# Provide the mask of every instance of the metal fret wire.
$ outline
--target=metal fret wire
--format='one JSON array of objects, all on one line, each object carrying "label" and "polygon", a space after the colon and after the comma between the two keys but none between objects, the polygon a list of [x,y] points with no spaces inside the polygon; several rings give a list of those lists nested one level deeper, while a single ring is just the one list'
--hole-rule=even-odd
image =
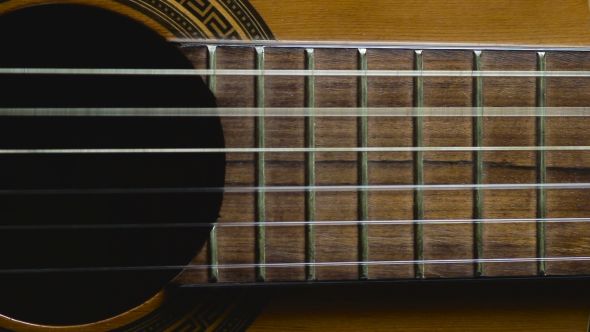
[{"label": "metal fret wire", "polygon": [[[311,76],[306,77],[306,86],[305,90],[306,98],[305,107],[311,111],[310,115],[306,119],[306,146],[309,148],[315,148],[316,143],[315,128],[315,78],[312,74]],[[306,224],[306,262],[316,262],[315,241],[315,231],[314,224]],[[315,186],[316,182],[316,156],[314,151],[311,151],[306,154],[306,186]],[[315,190],[308,190],[306,193],[306,202],[305,207],[306,221],[314,222],[316,218],[316,197]],[[306,69],[311,70],[315,70],[315,53],[313,48],[306,49]],[[311,265],[306,267],[306,279],[310,281],[316,280],[316,273],[315,266]]]},{"label": "metal fret wire", "polygon": [[[256,277],[257,281],[265,281],[266,277],[266,273],[264,265],[266,261],[266,235],[264,222],[266,221],[266,194],[264,190],[259,190],[256,196],[256,218],[261,224],[256,229],[256,262],[260,265],[256,269]],[[257,76],[256,81],[256,106],[262,111],[264,110],[265,100],[265,78],[264,74],[265,60],[265,52],[264,47],[256,47],[256,68],[261,71],[261,75]],[[266,171],[265,158],[265,153],[263,149],[257,156],[256,169],[256,180],[259,187],[265,187],[265,175]],[[262,113],[261,116],[257,117],[255,126],[257,147],[264,149],[265,145],[265,118]]]},{"label": "metal fret wire", "polygon": [[[217,226],[213,225],[210,232],[209,238],[208,249],[208,258],[211,268],[209,271],[209,278],[211,282],[217,282],[219,279],[219,271],[217,267],[218,263],[219,265],[218,256]],[[208,46],[208,69],[215,71],[217,68],[217,46]],[[215,95],[217,88],[217,78],[215,74],[208,76],[208,86],[211,92]]]},{"label": "metal fret wire", "polygon": [[[477,111],[477,116],[473,118],[473,145],[479,147],[483,146],[483,119],[482,117],[484,104],[483,95],[483,77],[477,77],[472,80],[474,80],[474,99],[473,104]],[[473,168],[475,184],[480,185],[484,183],[484,170],[483,155],[482,151],[473,151],[474,169]],[[483,258],[483,224],[474,224],[474,258]],[[478,188],[473,193],[473,215],[474,219],[481,219],[483,216],[484,200],[484,192]],[[474,61],[474,70],[481,71],[482,67],[481,57],[482,51],[473,51]],[[483,264],[479,262],[474,265],[474,275],[478,277],[483,275]]]},{"label": "metal fret wire", "polygon": [[[420,187],[424,184],[424,168],[423,151],[414,151],[414,183],[418,186],[414,193],[414,218],[418,220],[424,219],[424,194]],[[418,116],[414,117],[414,147],[423,147],[423,118],[420,114],[421,109],[424,105],[423,76],[418,76],[414,78],[414,105],[418,112]],[[414,256],[418,262],[423,261],[423,224],[416,223],[414,226]],[[414,53],[414,68],[418,71],[423,71],[423,52],[417,49]],[[416,278],[424,278],[424,272],[425,268],[424,264],[419,263],[415,265],[415,274]]]},{"label": "metal fret wire", "polygon": [[[243,264],[222,264],[215,266],[219,269],[232,269],[289,268],[299,268],[308,266],[323,267],[357,266],[364,264],[371,266],[389,266],[412,265],[443,265],[489,263],[538,263],[539,261],[550,262],[586,262],[590,261],[590,257],[586,256],[571,256],[567,257],[549,257],[541,258],[535,257],[474,259],[470,258],[462,259],[430,260],[393,260],[369,261],[365,262],[359,261],[348,261],[316,262],[312,263],[308,262],[285,263]],[[114,266],[59,268],[32,268],[0,269],[0,274],[22,274],[35,273],[39,274],[54,273],[64,273],[134,271],[183,270],[207,270],[212,267],[208,265],[187,264],[189,265],[170,265],[148,266]]]},{"label": "metal fret wire", "polygon": [[359,70],[286,70],[276,69],[272,70],[250,69],[219,69],[215,70],[209,69],[123,69],[105,68],[101,69],[87,68],[0,68],[0,75],[69,75],[92,76],[207,76],[211,75],[222,76],[320,76],[331,76],[338,77],[347,76],[358,77],[362,76],[375,77],[538,77],[542,76],[549,77],[577,78],[590,77],[590,71],[520,71],[516,70],[510,71],[484,71],[462,70],[370,70],[366,72]]},{"label": "metal fret wire", "polygon": [[424,107],[419,110],[413,107],[394,107],[372,108],[351,107],[317,108],[305,106],[307,107],[278,108],[266,107],[262,109],[255,107],[229,108],[0,108],[0,116],[34,117],[38,116],[51,117],[183,117],[322,117],[415,117],[419,116],[424,117],[590,117],[590,107],[486,107],[482,108],[476,107]]},{"label": "metal fret wire", "polygon": [[[361,261],[369,261],[369,237],[367,224],[361,224],[358,229],[359,245],[359,256]],[[359,184],[364,186],[369,185],[368,153],[364,151],[359,153]],[[364,115],[358,118],[358,138],[359,146],[364,147],[368,147],[368,130],[368,117]],[[368,106],[368,79],[366,75],[359,78],[358,104],[361,109],[366,109]],[[358,192],[358,212],[360,220],[369,220],[369,212],[368,191]],[[359,69],[363,71],[368,71],[367,49],[358,49],[358,55]],[[369,265],[359,265],[359,279],[364,280],[369,279]]]},{"label": "metal fret wire", "polygon": [[[538,221],[536,225],[537,245],[537,256],[542,258],[546,256],[546,226],[544,222]],[[542,76],[537,78],[536,87],[536,105],[543,112],[546,105],[546,78]],[[537,183],[542,184],[546,182],[546,174],[547,172],[545,150],[536,151],[537,167]],[[546,192],[544,188],[538,188],[536,191],[537,198],[536,203],[536,218],[543,219],[547,216],[546,196]],[[544,146],[546,138],[545,131],[545,117],[541,116],[536,118],[536,140],[538,146]],[[537,52],[537,70],[543,72],[546,70],[546,52]],[[546,276],[546,261],[539,261],[537,265],[538,274],[541,276]]]}]

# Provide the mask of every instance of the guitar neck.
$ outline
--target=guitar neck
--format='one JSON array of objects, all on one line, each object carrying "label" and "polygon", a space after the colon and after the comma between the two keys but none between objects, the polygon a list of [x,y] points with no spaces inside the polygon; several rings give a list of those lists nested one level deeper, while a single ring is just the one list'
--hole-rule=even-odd
[{"label": "guitar neck", "polygon": [[590,124],[583,115],[590,102],[590,80],[584,73],[590,65],[590,55],[585,48],[542,48],[464,47],[437,45],[410,46],[377,44],[265,43],[208,43],[183,42],[182,49],[207,78],[221,110],[227,150],[226,192],[219,222],[212,243],[195,264],[209,265],[209,271],[186,271],[180,279],[181,283],[219,282],[292,281],[431,278],[526,277],[587,274],[590,268],[584,243],[590,241],[590,226],[581,218],[588,217],[586,181],[590,154],[583,149]]}]

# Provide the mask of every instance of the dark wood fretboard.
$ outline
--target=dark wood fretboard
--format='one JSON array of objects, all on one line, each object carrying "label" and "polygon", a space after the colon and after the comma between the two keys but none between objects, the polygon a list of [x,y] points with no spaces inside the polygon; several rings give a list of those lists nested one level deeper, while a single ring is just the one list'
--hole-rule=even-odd
[{"label": "dark wood fretboard", "polygon": [[[590,223],[575,219],[590,217],[590,191],[582,185],[590,181],[590,151],[568,151],[541,147],[590,146],[590,120],[582,107],[590,106],[590,77],[583,72],[590,69],[590,53],[583,49],[552,49],[409,47],[377,45],[206,45],[195,43],[179,44],[198,69],[214,69],[206,77],[220,107],[272,109],[291,108],[308,116],[258,116],[222,117],[226,148],[293,148],[297,151],[227,153],[226,187],[296,187],[282,192],[267,190],[236,193],[226,192],[219,222],[208,247],[193,262],[212,266],[207,271],[186,271],[180,279],[180,283],[331,280],[580,275],[590,273],[590,263],[584,259],[567,259],[590,256]],[[437,147],[533,147],[529,149],[438,151]],[[350,109],[354,116],[313,116],[327,108]],[[470,112],[475,116],[433,116],[432,112]],[[224,223],[264,223],[248,227],[223,227]],[[576,184],[580,187],[550,189],[545,184]],[[559,112],[581,112],[582,116],[543,116]],[[276,227],[273,223],[307,221],[312,223]],[[349,190],[316,190],[323,186],[354,187]],[[239,76],[227,72],[240,69],[259,70]],[[363,148],[401,147],[400,151],[372,150]],[[403,190],[375,190],[386,186],[408,187]],[[333,71],[348,70],[350,75],[329,75]],[[292,73],[267,75],[274,70],[288,70]],[[375,112],[389,112],[397,116],[373,116]],[[348,151],[328,151],[332,148],[352,148]],[[559,72],[570,72],[578,75],[550,75]],[[224,268],[236,264],[244,264],[244,268]],[[429,152],[415,147],[435,147]],[[492,187],[506,183],[506,189]],[[272,266],[290,262],[293,266]]]}]

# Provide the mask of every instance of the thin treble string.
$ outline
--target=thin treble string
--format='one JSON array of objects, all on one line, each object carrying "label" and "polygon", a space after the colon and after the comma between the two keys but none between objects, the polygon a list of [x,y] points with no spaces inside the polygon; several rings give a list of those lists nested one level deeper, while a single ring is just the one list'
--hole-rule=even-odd
[{"label": "thin treble string", "polygon": [[590,117],[590,107],[487,107],[482,110],[474,107],[426,107],[419,110],[413,107],[394,107],[372,108],[345,107],[323,108],[297,107],[271,108],[243,107],[213,108],[155,108],[0,108],[0,116],[37,117],[169,117],[311,117],[358,117],[362,116],[377,117],[508,117]]},{"label": "thin treble string", "polygon": [[393,266],[423,264],[426,265],[453,265],[462,264],[491,263],[524,263],[547,262],[590,262],[590,257],[586,256],[572,256],[568,257],[542,257],[506,258],[481,258],[477,259],[469,258],[464,259],[412,260],[394,260],[352,261],[322,262],[267,263],[250,263],[216,264],[217,265],[205,264],[171,265],[135,266],[128,266],[72,267],[46,268],[14,268],[0,269],[0,274],[41,274],[64,273],[80,273],[119,272],[142,271],[187,270],[207,270],[213,268],[231,270],[239,269],[270,268],[301,268],[313,266],[314,267],[337,267],[366,265],[373,266]]},{"label": "thin treble string", "polygon": [[529,190],[533,189],[564,190],[590,189],[590,183],[532,183],[528,184],[514,183],[504,184],[447,184],[439,185],[435,184],[415,185],[345,185],[303,186],[268,186],[252,187],[244,186],[224,187],[146,188],[97,188],[87,189],[83,188],[67,189],[0,189],[0,195],[79,195],[84,194],[88,195],[125,194],[173,194],[206,193],[227,193],[234,194],[264,192],[271,193],[321,192],[345,192],[368,191],[372,192],[395,191],[412,191],[416,190],[431,191],[441,191],[484,190]]},{"label": "thin treble string", "polygon": [[503,152],[550,151],[590,151],[590,146],[579,146],[431,146],[383,147],[288,147],[266,148],[83,148],[79,149],[59,148],[0,149],[0,155],[18,155],[41,154],[196,154],[219,153],[305,153],[314,152],[318,153],[323,152],[328,153],[351,152],[473,152],[477,151],[488,152]]},{"label": "thin treble string", "polygon": [[517,219],[434,219],[412,220],[372,220],[340,221],[336,220],[330,221],[278,221],[256,222],[218,222],[214,223],[208,222],[202,223],[198,222],[190,223],[145,223],[123,224],[81,224],[27,225],[0,225],[0,231],[74,230],[113,229],[113,230],[124,229],[165,229],[184,228],[189,229],[208,228],[215,227],[219,229],[238,228],[238,229],[252,227],[263,226],[272,228],[293,227],[312,225],[334,227],[366,225],[381,226],[397,226],[421,224],[424,225],[445,225],[449,226],[458,225],[485,224],[534,224],[538,222],[543,222],[549,224],[555,224],[590,223],[590,218],[538,218],[534,219],[526,218],[521,218]]},{"label": "thin treble string", "polygon": [[300,70],[270,69],[264,70],[250,69],[134,69],[100,68],[0,68],[0,75],[71,75],[94,76],[214,76],[256,76],[260,77],[275,76],[306,76],[357,77],[365,76],[370,77],[561,77],[565,78],[580,77],[590,77],[590,71],[484,71],[462,70],[369,70]]}]

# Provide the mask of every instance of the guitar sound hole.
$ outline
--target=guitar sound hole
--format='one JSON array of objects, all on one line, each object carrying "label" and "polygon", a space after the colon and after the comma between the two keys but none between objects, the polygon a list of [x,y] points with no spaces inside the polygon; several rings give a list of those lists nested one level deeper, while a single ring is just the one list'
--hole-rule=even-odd
[{"label": "guitar sound hole", "polygon": [[[0,232],[0,313],[16,319],[37,323],[62,325],[87,323],[109,318],[141,304],[164,287],[179,273],[179,269],[111,271],[109,267],[182,266],[190,262],[208,237],[209,228],[63,229],[45,229],[9,230],[4,227]],[[222,193],[104,193],[87,193],[86,189],[198,188],[223,186],[225,158],[222,154],[71,154],[50,155],[28,154],[24,155],[0,155],[0,225],[76,225],[210,223],[216,221],[221,203]],[[26,8],[0,17],[0,67],[63,68],[192,68],[179,50],[142,25],[128,18],[92,7],[67,5],[49,5]],[[223,147],[222,129],[218,118],[96,117],[1,117],[0,122],[0,149],[167,148]],[[0,107],[98,108],[103,107],[215,107],[214,99],[200,77],[30,76],[1,76]],[[62,269],[107,267],[104,271],[31,273],[31,269]],[[20,273],[5,274],[6,269],[26,269]],[[56,190],[23,194],[28,189]]]}]

